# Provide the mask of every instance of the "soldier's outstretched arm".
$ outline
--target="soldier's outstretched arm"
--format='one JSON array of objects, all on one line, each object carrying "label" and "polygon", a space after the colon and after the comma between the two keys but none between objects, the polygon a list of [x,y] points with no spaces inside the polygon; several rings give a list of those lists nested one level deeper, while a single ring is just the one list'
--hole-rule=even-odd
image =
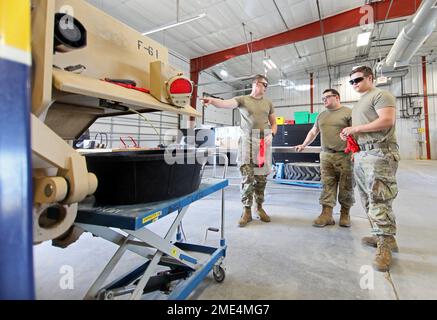
[{"label": "soldier's outstretched arm", "polygon": [[234,98],[229,99],[225,100],[215,98],[207,97],[206,98],[202,98],[201,101],[204,105],[206,105],[210,104],[218,108],[231,109],[238,107],[238,103],[236,99]]},{"label": "soldier's outstretched arm", "polygon": [[296,146],[296,151],[300,152],[302,151],[309,145],[313,142],[319,133],[319,130],[315,125],[309,132],[303,144]]}]

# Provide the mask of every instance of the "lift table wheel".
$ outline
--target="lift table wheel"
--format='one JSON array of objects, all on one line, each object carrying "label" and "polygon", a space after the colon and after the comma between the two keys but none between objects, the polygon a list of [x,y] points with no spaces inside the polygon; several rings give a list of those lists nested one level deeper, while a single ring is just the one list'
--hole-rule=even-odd
[{"label": "lift table wheel", "polygon": [[215,265],[213,268],[213,275],[216,282],[220,283],[224,281],[225,277],[225,271],[222,265]]}]

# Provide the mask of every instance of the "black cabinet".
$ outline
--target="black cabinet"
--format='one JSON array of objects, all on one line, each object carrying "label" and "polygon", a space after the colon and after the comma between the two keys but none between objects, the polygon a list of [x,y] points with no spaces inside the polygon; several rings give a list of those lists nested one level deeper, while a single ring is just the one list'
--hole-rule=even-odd
[{"label": "black cabinet", "polygon": [[[309,131],[313,128],[314,124],[303,124],[299,125],[279,125],[277,133],[273,140],[273,146],[284,146],[289,147],[299,145],[303,143]],[[273,158],[274,162],[282,162],[286,163],[301,162],[320,162],[319,154],[307,153],[273,153]],[[319,134],[311,145],[312,146],[321,146]]]}]

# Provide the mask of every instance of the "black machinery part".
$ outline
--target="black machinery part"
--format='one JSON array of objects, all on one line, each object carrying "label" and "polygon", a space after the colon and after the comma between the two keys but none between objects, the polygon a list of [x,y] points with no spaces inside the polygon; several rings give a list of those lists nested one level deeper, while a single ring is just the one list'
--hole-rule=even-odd
[{"label": "black machinery part", "polygon": [[100,205],[121,205],[145,203],[166,200],[186,195],[195,191],[199,188],[201,181],[201,175],[203,164],[207,159],[205,152],[194,149],[183,149],[172,152],[172,162],[167,161],[169,154],[166,155],[165,150],[144,150],[85,154],[88,170],[96,175],[99,182],[95,194],[96,202]]},{"label": "black machinery part", "polygon": [[85,28],[82,23],[75,18],[65,13],[56,13],[55,16],[54,39],[54,51],[63,53],[78,49],[84,48],[87,44],[87,32]]}]

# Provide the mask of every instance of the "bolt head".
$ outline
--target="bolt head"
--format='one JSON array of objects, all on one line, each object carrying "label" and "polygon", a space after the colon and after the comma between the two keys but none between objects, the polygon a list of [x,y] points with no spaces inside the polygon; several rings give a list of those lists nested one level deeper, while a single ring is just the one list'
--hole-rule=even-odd
[{"label": "bolt head", "polygon": [[48,184],[45,186],[44,193],[46,197],[51,197],[54,191],[54,186],[52,184]]}]

